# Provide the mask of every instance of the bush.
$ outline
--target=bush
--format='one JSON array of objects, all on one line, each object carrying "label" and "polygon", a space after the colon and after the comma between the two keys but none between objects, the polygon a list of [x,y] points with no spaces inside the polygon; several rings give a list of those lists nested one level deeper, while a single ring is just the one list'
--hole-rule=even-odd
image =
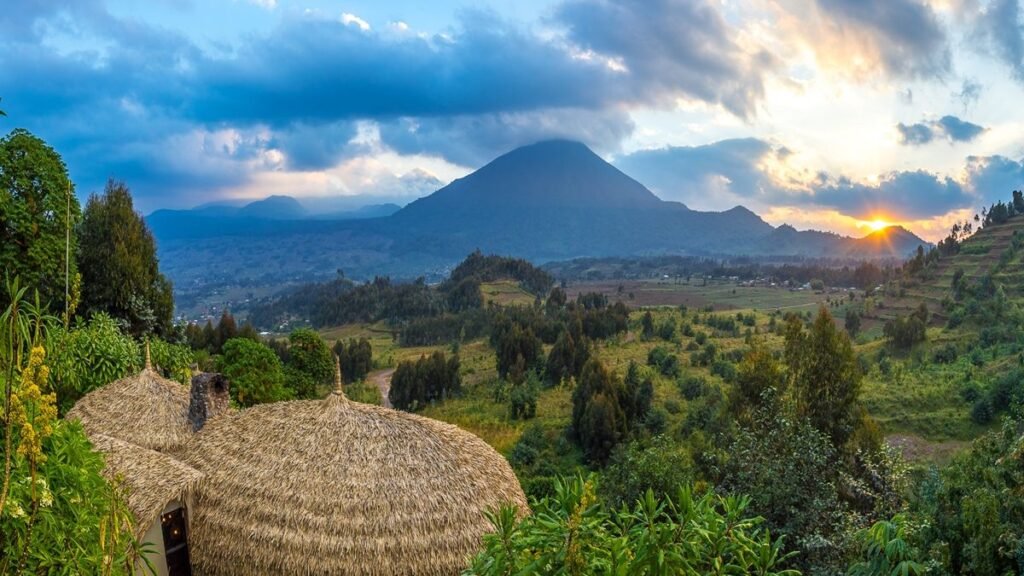
[{"label": "bush", "polygon": [[472,560],[466,575],[529,574],[609,574],[608,567],[616,566],[615,574],[719,574],[724,566],[744,566],[743,572],[772,576],[794,576],[780,567],[789,558],[782,550],[782,540],[774,540],[759,527],[760,520],[747,515],[747,498],[725,498],[709,492],[697,497],[689,487],[678,488],[671,499],[660,500],[650,491],[631,508],[612,509],[596,502],[594,482],[578,479],[555,482],[552,496],[536,502],[533,514],[519,519],[519,511],[509,506],[486,513],[494,530],[483,537],[483,549]]},{"label": "bush", "polygon": [[611,510],[638,501],[648,490],[652,490],[656,498],[662,498],[672,495],[679,486],[692,480],[692,463],[688,454],[679,444],[669,437],[658,435],[647,441],[633,441],[617,448],[610,460],[601,478],[600,494]]},{"label": "bush", "polygon": [[983,397],[976,400],[971,411],[971,420],[978,424],[983,425],[991,423],[994,417],[994,411],[991,403],[988,398]]},{"label": "bush", "polygon": [[102,313],[97,313],[86,323],[80,322],[70,331],[57,327],[50,330],[47,348],[52,351],[47,362],[50,367],[50,385],[58,397],[60,412],[65,413],[86,393],[138,371],[141,367],[142,352],[140,346],[129,336],[120,330],[116,321]]},{"label": "bush", "polygon": [[231,397],[239,406],[246,407],[258,404],[291,399],[295,392],[284,385],[284,369],[279,359],[270,348],[263,344],[244,338],[234,338],[228,340],[222,347],[223,354],[217,362],[218,370],[227,377],[230,383],[229,390]]},{"label": "bush", "polygon": [[956,361],[958,354],[955,344],[951,343],[947,343],[933,352],[933,361],[940,364],[949,364]]},{"label": "bush", "polygon": [[681,394],[686,400],[691,401],[703,396],[708,393],[709,385],[704,377],[695,375],[689,375],[678,380],[677,383]]}]

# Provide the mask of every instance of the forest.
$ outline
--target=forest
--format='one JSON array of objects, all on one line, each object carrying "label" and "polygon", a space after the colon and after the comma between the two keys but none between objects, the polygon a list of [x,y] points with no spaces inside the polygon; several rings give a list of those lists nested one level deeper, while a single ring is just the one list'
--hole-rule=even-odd
[{"label": "forest", "polygon": [[[1019,275],[1024,218],[1018,193],[951,231],[949,238],[898,265],[762,265],[681,260],[678,273],[822,283],[821,298],[799,309],[666,306],[632,307],[594,291],[569,296],[556,273],[515,258],[471,252],[440,285],[377,278],[364,284],[344,277],[303,286],[257,308],[241,323],[226,309],[215,324],[174,324],[172,286],[160,271],[153,236],[135,209],[129,184],[113,179],[81,208],[61,156],[43,141],[21,129],[0,139],[0,264],[4,268],[0,322],[4,473],[0,497],[0,573],[49,574],[57,565],[90,574],[130,574],[140,554],[122,486],[102,476],[103,461],[78,425],[61,418],[84,394],[141,369],[147,347],[158,372],[185,385],[196,370],[222,372],[230,381],[231,404],[240,409],[271,402],[324,397],[331,389],[337,356],[349,398],[445,420],[478,434],[506,455],[530,500],[532,515],[505,508],[487,512],[493,527],[465,574],[961,574],[1000,575],[1024,571],[1024,454],[1021,450],[1024,348]],[[946,457],[912,459],[889,440],[902,433],[958,448]],[[516,304],[487,300],[486,289],[496,283],[514,287],[524,296]],[[386,397],[370,376],[393,369]],[[856,288],[833,298],[828,287]],[[907,403],[922,413],[902,413]]]}]

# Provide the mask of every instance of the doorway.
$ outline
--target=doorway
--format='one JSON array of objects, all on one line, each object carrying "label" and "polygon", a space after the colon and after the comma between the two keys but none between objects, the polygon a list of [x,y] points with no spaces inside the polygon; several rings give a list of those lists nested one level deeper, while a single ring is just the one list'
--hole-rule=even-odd
[{"label": "doorway", "polygon": [[161,521],[166,564],[169,576],[192,576],[188,547],[186,515],[184,507],[179,507],[161,515]]}]

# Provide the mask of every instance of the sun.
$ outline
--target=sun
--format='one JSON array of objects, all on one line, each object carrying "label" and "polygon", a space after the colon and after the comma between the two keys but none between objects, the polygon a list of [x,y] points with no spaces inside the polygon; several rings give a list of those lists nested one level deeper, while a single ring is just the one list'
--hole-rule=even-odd
[{"label": "sun", "polygon": [[874,220],[867,222],[867,226],[873,231],[880,231],[892,225],[890,223],[884,220],[875,218]]}]

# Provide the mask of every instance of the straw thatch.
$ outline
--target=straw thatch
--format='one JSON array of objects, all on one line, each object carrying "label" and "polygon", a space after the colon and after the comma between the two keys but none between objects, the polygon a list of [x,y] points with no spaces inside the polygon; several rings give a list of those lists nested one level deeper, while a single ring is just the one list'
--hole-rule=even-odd
[{"label": "straw thatch", "polygon": [[79,400],[66,416],[67,420],[79,420],[90,437],[101,434],[132,443],[142,447],[165,452],[173,452],[182,447],[192,434],[188,421],[189,392],[187,387],[162,377],[149,366],[147,346],[147,364],[143,371],[136,375],[124,378],[92,391]]},{"label": "straw thatch", "polygon": [[448,424],[394,410],[349,401],[339,389],[324,400],[271,403],[228,414],[210,422],[189,443],[184,461],[206,475],[195,491],[190,524],[190,546],[195,573],[207,575],[324,574],[382,575],[411,574],[458,574],[480,546],[481,535],[492,528],[482,512],[508,502],[527,510],[525,497],[507,461],[477,437]]},{"label": "straw thatch", "polygon": [[120,480],[128,491],[127,504],[135,519],[134,536],[140,540],[168,503],[176,500],[183,501],[186,495],[203,477],[201,473],[185,464],[167,455],[101,434],[95,434],[89,437],[95,448],[105,454],[104,476],[111,481]]}]

